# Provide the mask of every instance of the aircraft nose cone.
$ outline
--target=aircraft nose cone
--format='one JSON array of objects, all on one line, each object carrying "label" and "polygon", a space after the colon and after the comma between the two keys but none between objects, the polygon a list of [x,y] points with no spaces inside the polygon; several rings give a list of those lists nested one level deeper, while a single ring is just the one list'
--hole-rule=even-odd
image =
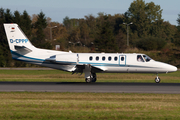
[{"label": "aircraft nose cone", "polygon": [[169,71],[167,72],[173,72],[177,71],[177,67],[171,65],[169,68]]},{"label": "aircraft nose cone", "polygon": [[177,71],[177,67],[174,66],[173,70],[176,71]]}]

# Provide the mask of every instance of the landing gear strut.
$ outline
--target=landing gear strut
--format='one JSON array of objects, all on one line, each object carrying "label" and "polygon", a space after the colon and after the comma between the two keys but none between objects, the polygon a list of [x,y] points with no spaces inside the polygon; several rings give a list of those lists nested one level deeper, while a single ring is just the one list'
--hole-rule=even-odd
[{"label": "landing gear strut", "polygon": [[156,79],[155,77],[155,82],[158,83],[160,83],[161,80],[160,79],[158,76],[158,73]]},{"label": "landing gear strut", "polygon": [[87,83],[96,82],[96,73],[91,73],[91,75],[87,78],[85,78],[85,80]]}]

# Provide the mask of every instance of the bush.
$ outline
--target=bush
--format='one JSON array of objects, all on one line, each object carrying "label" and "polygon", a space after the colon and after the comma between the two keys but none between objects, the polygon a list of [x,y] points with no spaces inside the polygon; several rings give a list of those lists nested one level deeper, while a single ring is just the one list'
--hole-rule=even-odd
[{"label": "bush", "polygon": [[161,38],[149,37],[145,38],[141,38],[137,43],[137,47],[147,51],[150,50],[161,50],[166,44],[166,40]]}]

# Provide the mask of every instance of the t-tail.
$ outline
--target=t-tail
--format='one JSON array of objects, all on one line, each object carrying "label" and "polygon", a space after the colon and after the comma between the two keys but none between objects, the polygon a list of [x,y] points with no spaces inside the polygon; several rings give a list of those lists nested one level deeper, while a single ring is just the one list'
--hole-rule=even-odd
[{"label": "t-tail", "polygon": [[[50,50],[37,48],[31,44],[31,43],[29,40],[17,24],[13,23],[14,24],[9,24],[5,23],[4,26],[8,42],[11,53],[14,60],[22,61],[28,63],[49,67],[66,71],[73,71],[71,70],[74,66],[69,67],[68,65],[66,66],[63,65],[59,63],[56,62],[58,61],[62,61],[62,56],[64,53],[69,54],[68,52],[58,51],[54,50]],[[73,55],[68,55],[71,56]],[[76,57],[75,58],[76,60]]]},{"label": "t-tail", "polygon": [[17,53],[23,55],[27,54],[27,53],[31,52],[36,49],[31,43],[24,33],[23,32],[19,27],[17,24],[4,24],[4,26],[8,42],[11,53],[13,58],[16,58],[16,54],[17,56],[16,52]]}]

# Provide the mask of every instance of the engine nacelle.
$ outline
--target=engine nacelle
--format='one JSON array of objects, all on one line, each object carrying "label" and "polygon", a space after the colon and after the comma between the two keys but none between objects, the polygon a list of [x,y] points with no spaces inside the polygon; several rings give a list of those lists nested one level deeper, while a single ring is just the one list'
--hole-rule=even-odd
[{"label": "engine nacelle", "polygon": [[74,64],[78,62],[78,58],[77,54],[71,53],[69,54],[62,54],[56,55],[56,62],[61,63],[67,63],[72,64],[70,63]]}]

